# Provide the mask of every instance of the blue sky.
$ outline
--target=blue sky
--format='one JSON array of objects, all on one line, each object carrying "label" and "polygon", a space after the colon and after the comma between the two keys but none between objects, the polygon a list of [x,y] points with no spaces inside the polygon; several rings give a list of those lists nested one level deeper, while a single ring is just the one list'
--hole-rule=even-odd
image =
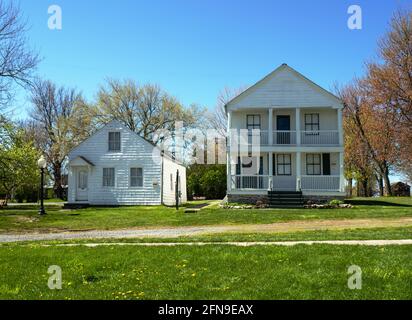
[{"label": "blue sky", "polygon": [[[276,0],[269,1],[259,0],[250,1],[240,0],[86,0],[20,0],[20,6],[30,25],[28,36],[32,45],[40,54],[43,59],[37,71],[40,76],[82,91],[88,100],[92,100],[105,78],[131,78],[140,83],[150,82],[159,84],[186,105],[193,103],[210,108],[214,108],[218,94],[224,87],[238,88],[253,84],[282,63],[287,63],[326,89],[332,89],[335,83],[343,84],[363,74],[365,61],[376,58],[377,40],[383,35],[395,10],[412,7],[412,0],[350,0]],[[348,7],[356,3],[362,8],[363,30],[351,30],[347,27]],[[49,30],[47,23],[49,18],[48,6],[58,4],[62,8],[63,30]],[[15,105],[15,118],[25,118],[30,105],[25,92],[20,90]]]},{"label": "blue sky", "polygon": [[[118,78],[131,78],[141,83],[146,82],[158,83],[185,104],[196,103],[210,108],[214,107],[218,93],[226,86],[234,88],[253,84],[282,63],[287,63],[326,89],[331,89],[335,82],[344,83],[363,73],[364,61],[375,57],[377,40],[386,30],[391,16],[396,9],[411,7],[411,1],[397,0],[374,1],[316,0],[259,1],[231,0],[154,0],[148,1],[116,0],[21,0],[20,5],[31,26],[28,35],[32,44],[39,52],[43,59],[38,68],[38,75],[64,85],[74,87],[82,91],[89,100],[93,99],[98,88],[107,77]],[[363,13],[363,30],[350,30],[347,26],[347,8],[353,4],[361,5]],[[56,4],[62,8],[63,28],[59,30],[48,30],[48,6]],[[29,106],[25,93],[21,92],[17,102],[18,112],[15,117],[24,117]]]}]

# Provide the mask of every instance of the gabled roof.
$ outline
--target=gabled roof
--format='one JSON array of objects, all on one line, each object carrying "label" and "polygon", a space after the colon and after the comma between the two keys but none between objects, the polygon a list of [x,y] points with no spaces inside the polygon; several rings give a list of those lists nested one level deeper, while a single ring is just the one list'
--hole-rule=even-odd
[{"label": "gabled roof", "polygon": [[72,164],[75,163],[75,165],[83,165],[90,166],[94,167],[95,165],[89,160],[86,157],[82,156],[77,156],[76,158],[69,162]]},{"label": "gabled roof", "polygon": [[283,71],[287,71],[294,75],[303,81],[308,85],[336,103],[341,105],[342,101],[338,97],[327,90],[318,85],[314,82],[303,75],[291,67],[284,63],[263,78],[231,100],[225,105],[225,109],[227,112],[227,108],[239,102],[246,97],[254,92],[265,83],[270,79],[276,77],[279,73]]},{"label": "gabled roof", "polygon": [[[112,119],[97,130],[95,131],[88,137],[76,146],[71,149],[68,153],[68,155],[90,138],[102,130],[107,126],[113,123],[115,123],[120,126],[124,129],[129,131],[135,135],[139,138],[145,143],[149,144],[152,148],[157,148],[160,152],[160,156],[165,157],[183,166],[183,163],[177,160],[172,158],[172,156],[160,149],[161,148],[152,142],[142,137],[138,134],[130,129],[120,121],[116,119]],[[88,162],[88,160],[82,156],[79,157],[84,161]]]}]

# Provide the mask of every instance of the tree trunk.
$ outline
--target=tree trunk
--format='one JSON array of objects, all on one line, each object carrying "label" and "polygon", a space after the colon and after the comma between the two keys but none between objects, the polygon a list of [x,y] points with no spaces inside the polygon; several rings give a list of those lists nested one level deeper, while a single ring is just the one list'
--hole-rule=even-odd
[{"label": "tree trunk", "polygon": [[392,196],[393,195],[391,186],[389,176],[389,171],[387,166],[386,165],[384,172],[383,178],[384,180],[387,193],[388,196]]},{"label": "tree trunk", "polygon": [[53,164],[53,170],[54,184],[53,189],[56,197],[62,199],[63,201],[64,194],[62,184],[61,164],[60,162]]},{"label": "tree trunk", "polygon": [[352,191],[353,185],[353,179],[351,178],[349,179],[348,179],[349,195],[349,197],[352,197],[353,195],[353,189]]},{"label": "tree trunk", "polygon": [[369,196],[368,193],[368,179],[363,179],[362,182],[362,194],[364,197],[368,197]]},{"label": "tree trunk", "polygon": [[384,186],[383,179],[382,175],[378,175],[376,176],[378,183],[380,196],[384,196]]}]

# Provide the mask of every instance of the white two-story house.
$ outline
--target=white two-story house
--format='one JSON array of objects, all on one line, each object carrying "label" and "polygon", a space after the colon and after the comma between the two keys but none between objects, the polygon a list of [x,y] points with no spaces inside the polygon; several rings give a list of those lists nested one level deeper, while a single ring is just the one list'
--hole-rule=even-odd
[{"label": "white two-story house", "polygon": [[[316,84],[286,64],[282,65],[225,105],[228,121],[227,176],[227,192],[229,201],[253,203],[259,200],[266,201],[275,196],[285,195],[293,198],[296,194],[300,195],[301,201],[311,199],[320,201],[343,198],[345,186],[343,162],[344,156],[342,120],[342,102],[334,95]],[[251,143],[259,142],[259,154],[251,152]],[[234,138],[237,132],[239,138]]]}]

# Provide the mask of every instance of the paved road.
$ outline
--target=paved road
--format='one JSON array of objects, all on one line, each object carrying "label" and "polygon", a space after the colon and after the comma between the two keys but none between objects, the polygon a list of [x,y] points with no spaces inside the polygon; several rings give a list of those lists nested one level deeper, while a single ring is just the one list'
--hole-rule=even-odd
[{"label": "paved road", "polygon": [[304,231],[331,230],[366,228],[393,227],[399,227],[412,226],[412,217],[403,217],[405,218],[383,219],[357,219],[331,220],[293,221],[270,224],[221,225],[217,226],[200,226],[178,227],[159,228],[108,230],[101,230],[47,233],[4,234],[0,234],[0,242],[36,241],[41,240],[62,240],[85,239],[99,239],[106,238],[110,239],[131,238],[171,238],[183,236],[194,236],[204,234],[215,234],[228,232],[241,233],[278,233]]}]

